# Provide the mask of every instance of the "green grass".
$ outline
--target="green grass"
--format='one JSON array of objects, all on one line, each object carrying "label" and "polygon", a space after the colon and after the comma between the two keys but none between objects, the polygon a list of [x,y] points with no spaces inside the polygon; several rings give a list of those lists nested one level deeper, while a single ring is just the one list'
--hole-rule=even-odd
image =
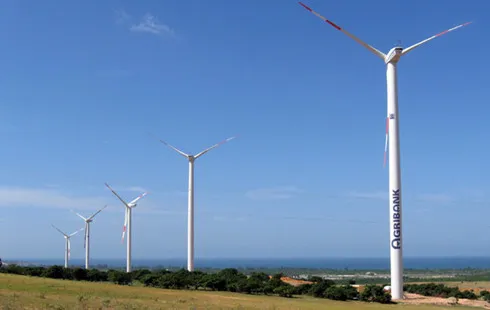
[{"label": "green grass", "polygon": [[290,299],[271,296],[259,296],[221,292],[188,291],[155,289],[155,288],[120,286],[112,284],[68,281],[4,274],[0,274],[0,309],[125,309],[299,309],[329,309],[333,310],[356,309],[397,309],[410,310],[451,309],[455,307],[448,307],[405,305],[386,305],[357,302],[336,302],[331,300],[302,297]]}]

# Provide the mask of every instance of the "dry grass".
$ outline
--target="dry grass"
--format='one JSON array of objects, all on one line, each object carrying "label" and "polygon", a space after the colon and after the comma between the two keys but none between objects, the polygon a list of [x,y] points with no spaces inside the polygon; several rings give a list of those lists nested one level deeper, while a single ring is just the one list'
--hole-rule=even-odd
[{"label": "dry grass", "polygon": [[270,296],[257,296],[219,292],[183,291],[156,289],[152,288],[120,286],[104,283],[97,283],[79,282],[0,274],[0,308],[5,309],[126,309],[302,309],[327,309],[336,310],[359,309],[391,309],[398,308],[411,310],[450,309],[446,307],[442,307],[427,305],[389,305],[371,304],[359,302],[337,302],[328,300],[303,297],[290,299]]},{"label": "dry grass", "polygon": [[464,281],[466,282],[449,282],[443,283],[449,286],[457,286],[462,290],[473,290],[477,295],[480,291],[485,290],[490,291],[490,281],[486,281],[468,282]]},{"label": "dry grass", "polygon": [[[435,281],[431,283],[443,284],[447,286],[457,287],[461,290],[473,290],[477,295],[480,291],[485,290],[490,291],[490,281],[465,281],[443,282],[439,282]],[[421,284],[426,283],[428,282],[416,282],[416,284]]]}]

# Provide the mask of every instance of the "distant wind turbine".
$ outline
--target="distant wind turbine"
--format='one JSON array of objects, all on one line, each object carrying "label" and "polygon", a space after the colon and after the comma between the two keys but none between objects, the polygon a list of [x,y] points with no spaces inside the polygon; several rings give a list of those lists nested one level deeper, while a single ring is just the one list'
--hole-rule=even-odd
[{"label": "distant wind turbine", "polygon": [[71,249],[70,242],[70,238],[75,235],[79,232],[83,230],[85,228],[82,228],[76,231],[71,234],[67,234],[62,231],[58,228],[52,224],[53,228],[54,228],[61,233],[64,237],[66,241],[65,250],[65,260],[64,267],[67,268],[68,268],[68,264],[70,257],[70,247]]},{"label": "distant wind turbine", "polygon": [[[402,56],[430,41],[445,34],[470,24],[472,22],[467,22],[446,30],[405,48],[398,45],[389,50],[387,55],[377,49],[361,40],[343,28],[319,14],[300,1],[299,4],[312,13],[337,30],[343,33],[361,45],[382,60],[386,66],[387,90],[387,109],[385,143],[384,161],[386,164],[386,155],[389,150],[389,181],[390,221],[390,245],[391,295],[394,300],[398,300],[403,298],[403,280],[402,231],[402,198],[401,179],[400,156],[399,119],[397,77],[397,65]],[[441,51],[443,55],[447,51]]]},{"label": "distant wind turbine", "polygon": [[125,212],[125,219],[123,229],[122,237],[121,241],[123,242],[126,231],[128,235],[127,240],[127,257],[126,270],[128,273],[131,272],[131,248],[132,226],[132,209],[136,207],[139,200],[144,197],[149,193],[145,192],[130,202],[128,203],[124,200],[106,183],[105,184],[120,201],[124,204],[126,209]]},{"label": "distant wind turbine", "polygon": [[230,137],[204,150],[196,155],[187,154],[178,149],[164,141],[160,139],[160,142],[164,144],[178,153],[188,159],[189,165],[189,174],[188,197],[188,252],[187,267],[188,271],[194,271],[194,162],[195,160],[209,151],[219,146],[236,138],[237,137]]},{"label": "distant wind turbine", "polygon": [[83,220],[84,220],[85,224],[84,249],[85,247],[85,269],[89,269],[89,257],[90,241],[89,243],[90,237],[90,224],[93,220],[95,216],[108,206],[107,205],[102,208],[87,218],[84,217],[78,213],[77,213],[72,210],[72,212],[73,212]]}]

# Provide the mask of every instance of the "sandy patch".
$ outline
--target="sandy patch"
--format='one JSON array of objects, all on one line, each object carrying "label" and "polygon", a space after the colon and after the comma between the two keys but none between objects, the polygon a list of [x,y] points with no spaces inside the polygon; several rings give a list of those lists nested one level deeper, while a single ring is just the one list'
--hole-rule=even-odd
[{"label": "sandy patch", "polygon": [[[434,297],[424,296],[416,294],[409,293],[405,293],[405,300],[396,301],[400,303],[413,304],[421,304],[444,305],[450,305],[448,298]],[[483,301],[479,300],[459,299],[458,302],[459,305],[470,306],[477,307],[485,309],[490,309],[490,303]]]}]

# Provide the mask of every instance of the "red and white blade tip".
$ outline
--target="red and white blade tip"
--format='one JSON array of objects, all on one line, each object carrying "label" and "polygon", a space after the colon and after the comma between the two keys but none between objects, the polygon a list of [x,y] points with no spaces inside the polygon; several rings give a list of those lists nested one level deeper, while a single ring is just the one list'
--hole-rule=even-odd
[{"label": "red and white blade tip", "polygon": [[300,5],[304,7],[304,8],[317,16],[322,19],[329,24],[338,30],[342,30],[340,29],[342,28],[333,22],[327,19],[303,3],[302,2],[298,2]]},{"label": "red and white blade tip", "polygon": [[436,37],[440,36],[457,29],[468,25],[472,23],[473,22],[467,22],[465,23],[464,23],[454,27],[441,32],[441,33],[436,34],[434,37]]}]

